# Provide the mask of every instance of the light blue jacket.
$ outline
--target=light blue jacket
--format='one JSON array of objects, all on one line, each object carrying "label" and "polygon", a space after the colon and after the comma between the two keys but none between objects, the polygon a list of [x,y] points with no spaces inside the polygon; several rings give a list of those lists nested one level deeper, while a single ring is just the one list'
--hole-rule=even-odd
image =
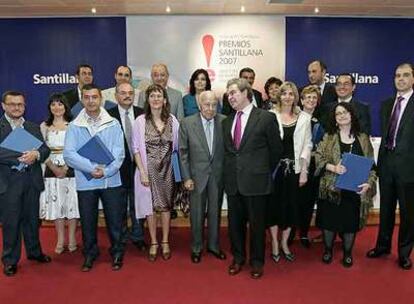
[{"label": "light blue jacket", "polygon": [[92,136],[88,128],[87,118],[83,109],[75,120],[70,123],[66,133],[64,150],[63,154],[66,164],[75,170],[76,187],[78,191],[110,188],[120,186],[121,182],[120,174],[119,170],[125,157],[124,153],[124,136],[119,122],[108,114],[105,109],[101,108],[101,120],[100,125],[96,133],[100,138],[115,158],[114,161],[104,168],[104,177],[97,179],[93,178],[88,181],[82,172],[90,173],[99,165],[83,157],[77,152]]}]

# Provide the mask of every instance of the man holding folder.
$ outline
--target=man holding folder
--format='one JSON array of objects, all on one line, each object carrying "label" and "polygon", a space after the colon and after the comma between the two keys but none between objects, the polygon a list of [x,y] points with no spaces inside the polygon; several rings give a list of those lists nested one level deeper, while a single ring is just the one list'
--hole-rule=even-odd
[{"label": "man holding folder", "polygon": [[[39,148],[16,153],[19,147],[0,147],[0,213],[3,236],[3,247],[2,260],[4,267],[4,275],[13,276],[17,271],[17,264],[21,255],[21,235],[23,235],[28,259],[43,263],[51,262],[51,257],[43,254],[39,239],[39,200],[40,192],[44,190],[44,185],[40,163],[48,157],[50,151],[43,141],[39,126],[27,121],[23,117],[25,110],[25,97],[21,92],[7,91],[2,95],[2,107],[5,113],[0,119],[0,143],[2,144],[13,131],[18,128],[23,128],[25,136],[33,136],[34,141],[39,142]],[[19,140],[15,140],[16,145],[21,144]]]},{"label": "man holding folder", "polygon": [[[124,157],[124,146],[122,129],[118,121],[107,113],[105,109],[101,107],[101,90],[93,85],[85,85],[82,89],[82,103],[84,108],[69,126],[65,138],[64,157],[66,164],[75,169],[75,173],[83,240],[83,252],[85,259],[81,270],[86,272],[91,270],[94,262],[100,253],[97,243],[97,224],[99,199],[101,199],[104,210],[106,224],[111,243],[110,252],[112,259],[112,270],[118,270],[123,266],[124,244],[122,240],[122,225],[126,210],[125,197],[125,190],[121,186],[120,170]],[[108,158],[112,161],[105,164],[95,162],[97,158]],[[90,144],[91,140],[103,144],[98,147]],[[85,143],[89,148],[85,149]]]}]

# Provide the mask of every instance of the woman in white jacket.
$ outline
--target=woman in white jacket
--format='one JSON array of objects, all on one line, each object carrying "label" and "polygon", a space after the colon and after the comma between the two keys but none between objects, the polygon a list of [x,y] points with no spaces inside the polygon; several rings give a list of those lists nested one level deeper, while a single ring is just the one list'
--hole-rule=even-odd
[{"label": "woman in white jacket", "polygon": [[297,105],[299,100],[299,96],[297,88],[295,84],[291,82],[284,82],[280,88],[277,98],[277,102],[270,111],[276,115],[283,144],[284,150],[283,155],[277,170],[274,175],[275,183],[275,191],[269,203],[269,223],[272,240],[272,252],[271,256],[274,262],[278,262],[280,258],[278,235],[278,230],[282,230],[281,247],[281,254],[289,261],[293,261],[295,258],[288,246],[288,240],[291,228],[296,226],[300,223],[300,219],[298,197],[298,188],[304,185],[307,181],[308,167],[312,148],[311,133],[311,116],[301,110]]}]

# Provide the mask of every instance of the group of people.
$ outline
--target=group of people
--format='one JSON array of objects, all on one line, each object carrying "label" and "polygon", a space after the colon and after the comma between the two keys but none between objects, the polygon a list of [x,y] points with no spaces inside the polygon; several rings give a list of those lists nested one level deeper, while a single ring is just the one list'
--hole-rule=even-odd
[{"label": "group of people", "polygon": [[[19,153],[0,147],[0,220],[2,224],[4,275],[15,276],[21,251],[21,236],[23,236],[28,259],[47,264],[52,259],[42,251],[39,239],[39,219],[54,220],[57,233],[56,254],[78,250],[75,234],[79,219],[82,232],[84,261],[80,270],[90,271],[99,255],[97,228],[99,205],[101,201],[109,237],[113,271],[122,268],[126,242],[130,240],[140,251],[147,251],[149,261],[155,262],[159,256],[167,261],[172,255],[169,241],[170,223],[179,181],[176,170],[180,171],[182,186],[190,195],[191,249],[191,262],[200,264],[204,250],[223,261],[227,257],[220,245],[220,222],[223,193],[227,193],[228,211],[228,229],[232,258],[228,273],[233,276],[239,274],[248,260],[251,277],[255,279],[262,277],[265,260],[266,230],[271,237],[271,260],[277,264],[282,257],[292,262],[297,258],[289,247],[297,232],[302,246],[310,247],[309,228],[316,203],[316,225],[322,232],[324,247],[322,261],[328,265],[333,259],[333,245],[337,234],[342,241],[344,268],[353,266],[352,250],[357,232],[365,225],[376,189],[377,175],[380,183],[380,225],[376,246],[367,253],[367,257],[376,258],[390,253],[397,199],[400,207],[400,229],[398,241],[398,263],[403,270],[412,268],[410,256],[414,241],[414,210],[409,202],[414,198],[412,154],[408,151],[414,131],[411,121],[414,114],[414,67],[409,62],[398,65],[395,72],[396,95],[382,105],[382,140],[377,164],[372,167],[367,181],[359,186],[358,192],[337,189],[335,185],[336,178],[348,170],[341,162],[343,153],[351,153],[373,159],[373,148],[370,141],[371,124],[369,107],[353,97],[356,85],[354,77],[348,73],[339,74],[334,85],[324,82],[327,67],[319,59],[308,64],[309,84],[299,91],[294,83],[270,77],[264,86],[267,101],[253,87],[256,73],[250,68],[242,68],[238,78],[229,80],[221,103],[212,90],[208,72],[200,68],[192,74],[186,96],[168,86],[169,69],[163,64],[154,64],[151,71],[152,83],[141,93],[131,85],[132,71],[128,66],[119,66],[114,73],[116,86],[102,91],[93,83],[93,68],[86,64],[79,65],[76,74],[78,87],[61,94],[54,94],[49,98],[47,119],[39,126],[24,119],[26,101],[23,92],[6,91],[1,98],[4,114],[0,119],[0,144],[15,128],[23,128],[43,143],[39,149]],[[107,164],[96,163],[79,152],[92,138],[99,138],[113,159]],[[149,231],[149,245],[144,242],[144,221]],[[207,219],[208,233],[204,242],[204,226]],[[158,218],[161,223],[161,236],[157,235]],[[68,224],[68,244],[65,235],[66,220]],[[245,248],[249,234],[249,256]]]}]

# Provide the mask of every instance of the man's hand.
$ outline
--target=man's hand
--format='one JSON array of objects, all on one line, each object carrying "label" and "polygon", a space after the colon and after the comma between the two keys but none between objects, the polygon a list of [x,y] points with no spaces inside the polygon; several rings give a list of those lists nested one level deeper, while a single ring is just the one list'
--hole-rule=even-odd
[{"label": "man's hand", "polygon": [[93,170],[95,171],[92,171],[91,175],[95,178],[98,179],[103,177],[104,176],[104,172],[102,168],[101,167],[97,167]]},{"label": "man's hand", "polygon": [[37,150],[34,150],[30,151],[25,151],[18,159],[18,161],[27,165],[31,165],[37,160],[39,156],[39,152]]},{"label": "man's hand", "polygon": [[185,181],[184,184],[184,188],[189,191],[193,191],[194,189],[194,183],[192,179],[189,179]]}]

